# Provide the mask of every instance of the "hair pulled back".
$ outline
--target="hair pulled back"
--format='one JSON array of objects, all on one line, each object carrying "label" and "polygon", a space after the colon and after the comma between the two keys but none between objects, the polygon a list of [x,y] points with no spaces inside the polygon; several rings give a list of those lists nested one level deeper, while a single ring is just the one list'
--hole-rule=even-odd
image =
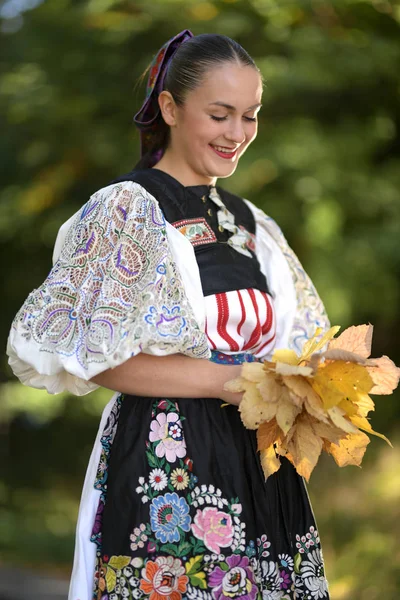
[{"label": "hair pulled back", "polygon": [[[164,81],[163,89],[170,92],[175,102],[179,106],[183,105],[188,94],[202,83],[210,70],[225,63],[234,63],[244,66],[250,66],[260,72],[254,61],[241,45],[229,37],[218,34],[200,34],[186,41],[177,49],[168,66]],[[156,151],[165,151],[169,142],[170,129],[163,119],[160,111],[152,147],[141,159],[135,168],[140,169],[147,168],[153,164],[152,157]]]}]

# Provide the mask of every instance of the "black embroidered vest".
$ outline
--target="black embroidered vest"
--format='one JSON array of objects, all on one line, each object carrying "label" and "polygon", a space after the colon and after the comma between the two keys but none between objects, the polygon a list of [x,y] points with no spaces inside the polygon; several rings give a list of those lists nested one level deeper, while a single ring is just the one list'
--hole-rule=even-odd
[{"label": "black embroidered vest", "polygon": [[[219,229],[216,215],[218,208],[208,197],[210,187],[206,185],[184,186],[173,177],[157,169],[146,169],[142,170],[134,170],[113,180],[111,184],[127,181],[133,181],[139,184],[156,198],[167,221],[186,235],[188,227],[192,227],[192,231],[199,230],[199,235],[190,235],[199,269],[204,296],[235,290],[252,288],[269,293],[268,286],[251,244],[247,248],[251,254],[251,258],[240,253],[227,244],[231,232]],[[245,228],[254,239],[256,226],[253,214],[242,198],[217,187],[217,191],[228,210],[234,215],[236,226]]]}]

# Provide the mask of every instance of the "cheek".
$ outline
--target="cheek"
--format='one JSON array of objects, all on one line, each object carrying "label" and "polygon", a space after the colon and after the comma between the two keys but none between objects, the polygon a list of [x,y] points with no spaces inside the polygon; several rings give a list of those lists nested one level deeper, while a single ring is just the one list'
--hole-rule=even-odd
[{"label": "cheek", "polygon": [[254,123],[250,123],[250,125],[246,131],[246,142],[247,146],[249,144],[256,138],[258,129],[258,124],[259,123],[255,122]]}]

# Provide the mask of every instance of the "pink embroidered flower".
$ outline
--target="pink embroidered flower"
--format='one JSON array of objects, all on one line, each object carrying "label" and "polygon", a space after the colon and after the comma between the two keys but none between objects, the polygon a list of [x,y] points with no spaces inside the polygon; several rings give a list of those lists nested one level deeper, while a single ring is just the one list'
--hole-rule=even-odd
[{"label": "pink embroidered flower", "polygon": [[194,522],[191,526],[194,535],[199,539],[203,540],[206,547],[214,553],[219,554],[221,547],[228,547],[231,545],[234,531],[231,516],[226,513],[221,511],[214,507],[205,507],[202,511],[198,509],[194,518]]},{"label": "pink embroidered flower", "polygon": [[161,413],[157,415],[156,419],[151,422],[149,438],[151,442],[159,441],[155,450],[157,457],[166,457],[167,461],[173,463],[178,458],[183,458],[186,453],[186,444],[183,436],[183,432],[181,422],[177,413]]},{"label": "pink embroidered flower", "polygon": [[237,515],[241,514],[242,510],[242,506],[239,502],[238,504],[232,504],[231,507],[232,511]]}]

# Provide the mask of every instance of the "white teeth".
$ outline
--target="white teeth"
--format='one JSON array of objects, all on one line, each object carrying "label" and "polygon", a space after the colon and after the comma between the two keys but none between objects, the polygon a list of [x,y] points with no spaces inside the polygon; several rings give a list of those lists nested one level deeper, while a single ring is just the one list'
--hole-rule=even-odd
[{"label": "white teeth", "polygon": [[213,146],[216,150],[220,152],[229,154],[235,151],[236,150],[229,150],[225,148],[217,146]]}]

